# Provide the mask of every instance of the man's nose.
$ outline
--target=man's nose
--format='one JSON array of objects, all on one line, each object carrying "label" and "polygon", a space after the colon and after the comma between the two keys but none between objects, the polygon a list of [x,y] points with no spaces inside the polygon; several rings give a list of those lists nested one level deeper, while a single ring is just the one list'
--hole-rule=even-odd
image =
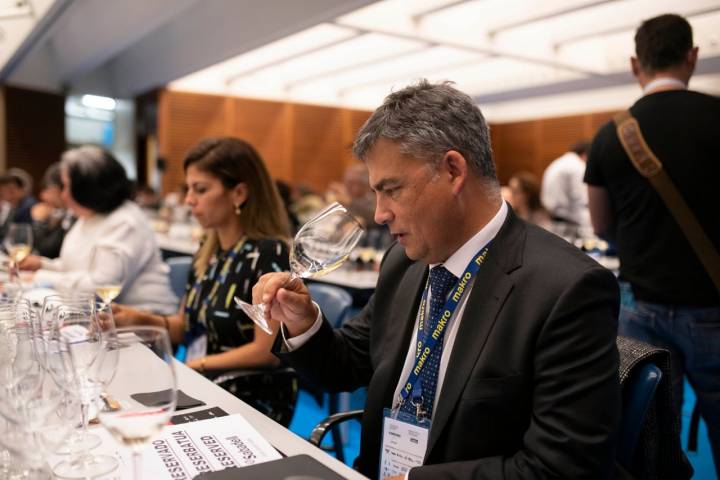
[{"label": "man's nose", "polygon": [[377,224],[388,224],[392,220],[393,216],[392,211],[383,204],[385,203],[377,199],[376,206],[374,214],[374,219]]}]

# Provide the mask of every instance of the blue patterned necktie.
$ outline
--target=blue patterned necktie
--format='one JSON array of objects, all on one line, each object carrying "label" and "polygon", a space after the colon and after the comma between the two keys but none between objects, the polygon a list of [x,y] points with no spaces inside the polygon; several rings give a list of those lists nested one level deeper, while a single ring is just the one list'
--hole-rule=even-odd
[{"label": "blue patterned necktie", "polygon": [[[440,320],[449,290],[455,285],[457,278],[443,266],[436,266],[430,270],[429,281],[431,292],[429,315],[430,320],[425,324],[425,336],[435,329]],[[440,362],[442,354],[444,338],[434,348],[422,371],[419,379],[422,383],[423,400],[422,407],[426,417],[431,419],[438,380]],[[402,411],[415,415],[417,411],[410,398],[402,405]]]}]

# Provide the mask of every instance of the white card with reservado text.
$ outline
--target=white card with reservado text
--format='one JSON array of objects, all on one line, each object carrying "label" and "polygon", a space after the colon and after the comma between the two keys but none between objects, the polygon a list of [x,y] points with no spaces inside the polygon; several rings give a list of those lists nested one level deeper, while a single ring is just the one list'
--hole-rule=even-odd
[{"label": "white card with reservado text", "polygon": [[[143,448],[141,466],[143,478],[158,480],[190,480],[202,472],[216,471],[235,466],[241,467],[281,458],[280,454],[239,414],[175,425],[166,426],[158,436]],[[118,461],[118,468],[96,480],[118,480],[132,477],[132,456],[131,449],[121,444],[106,430],[100,426],[90,430],[100,437],[103,443],[91,453],[114,456]],[[69,456],[53,455],[47,462],[53,467],[63,461],[67,461]]]},{"label": "white card with reservado text", "polygon": [[429,422],[418,423],[414,417],[403,412],[393,414],[387,407],[384,411],[384,419],[381,451],[380,478],[403,475],[410,469],[422,465],[427,448],[429,427]]},{"label": "white card with reservado text", "polygon": [[165,427],[161,435],[150,443],[144,450],[143,473],[145,477],[155,479],[190,480],[200,473],[215,471],[230,467],[241,467],[271,460],[280,459],[281,455],[239,414]]}]

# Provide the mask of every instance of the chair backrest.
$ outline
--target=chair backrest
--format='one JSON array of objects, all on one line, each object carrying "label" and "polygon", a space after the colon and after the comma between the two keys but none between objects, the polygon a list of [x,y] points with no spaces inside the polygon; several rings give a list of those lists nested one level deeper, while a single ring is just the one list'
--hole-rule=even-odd
[{"label": "chair backrest", "polygon": [[320,307],[325,317],[335,329],[341,326],[352,306],[352,297],[348,291],[336,286],[318,283],[309,283],[308,288],[313,299]]},{"label": "chair backrest", "polygon": [[169,258],[166,262],[170,268],[169,279],[171,288],[178,298],[182,298],[185,293],[185,288],[192,263],[193,257],[189,256],[180,256]]},{"label": "chair backrest", "polygon": [[617,460],[624,468],[631,469],[633,458],[645,420],[647,412],[653,400],[656,390],[662,379],[662,373],[659,367],[649,362],[635,368],[623,384],[623,398],[622,417],[620,427],[620,433],[617,451]]}]

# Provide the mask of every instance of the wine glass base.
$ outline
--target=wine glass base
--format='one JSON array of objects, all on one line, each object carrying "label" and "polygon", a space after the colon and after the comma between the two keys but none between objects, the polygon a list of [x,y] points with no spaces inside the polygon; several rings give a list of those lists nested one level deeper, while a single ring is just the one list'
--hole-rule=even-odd
[{"label": "wine glass base", "polygon": [[253,305],[243,301],[236,297],[234,297],[235,302],[242,311],[265,332],[270,335],[274,333],[264,317],[264,305]]},{"label": "wine glass base", "polygon": [[78,433],[76,438],[75,434],[56,451],[53,453],[60,455],[64,455],[75,454],[79,452],[86,452],[100,446],[103,440],[97,435],[90,433],[83,435],[82,433]]},{"label": "wine glass base", "polygon": [[118,462],[114,457],[106,455],[94,455],[80,458],[75,461],[67,461],[59,463],[53,468],[53,472],[57,477],[69,479],[80,479],[95,478],[113,471],[119,466]]}]

